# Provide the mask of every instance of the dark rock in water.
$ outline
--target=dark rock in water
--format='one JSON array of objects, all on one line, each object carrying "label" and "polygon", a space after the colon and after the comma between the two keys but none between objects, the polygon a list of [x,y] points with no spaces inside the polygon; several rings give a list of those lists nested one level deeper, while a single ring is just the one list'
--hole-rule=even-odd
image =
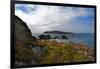
[{"label": "dark rock in water", "polygon": [[15,62],[18,62],[16,63],[17,65],[16,66],[28,64],[32,64],[31,63],[35,56],[34,55],[32,50],[32,46],[35,46],[31,43],[34,42],[31,32],[27,26],[21,19],[16,16],[15,17]]},{"label": "dark rock in water", "polygon": [[69,38],[64,35],[62,35],[62,39],[67,39]]},{"label": "dark rock in water", "polygon": [[51,36],[49,35],[39,35],[38,37],[41,39],[51,39]]}]

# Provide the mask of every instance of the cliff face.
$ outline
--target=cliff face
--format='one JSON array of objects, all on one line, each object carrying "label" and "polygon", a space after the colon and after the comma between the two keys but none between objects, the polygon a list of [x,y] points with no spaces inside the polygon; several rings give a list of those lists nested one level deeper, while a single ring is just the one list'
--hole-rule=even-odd
[{"label": "cliff face", "polygon": [[33,58],[32,54],[33,56],[32,47],[31,41],[32,43],[32,37],[31,32],[27,26],[21,19],[16,16],[15,17],[15,65],[17,66],[26,64],[30,64]]}]

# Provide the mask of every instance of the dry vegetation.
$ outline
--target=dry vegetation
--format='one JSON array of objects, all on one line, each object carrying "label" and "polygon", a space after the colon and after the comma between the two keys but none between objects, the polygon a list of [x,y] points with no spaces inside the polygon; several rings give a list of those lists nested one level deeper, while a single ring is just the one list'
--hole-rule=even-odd
[{"label": "dry vegetation", "polygon": [[94,50],[90,48],[89,49],[86,45],[80,44],[70,43],[72,42],[68,43],[60,42],[59,43],[55,41],[43,40],[38,40],[38,45],[41,46],[42,46],[47,49],[47,52],[42,56],[41,57],[39,62],[40,64],[44,64],[59,63],[64,63],[77,62],[81,62],[82,61],[83,62],[88,61],[92,60],[90,61],[94,61]]}]

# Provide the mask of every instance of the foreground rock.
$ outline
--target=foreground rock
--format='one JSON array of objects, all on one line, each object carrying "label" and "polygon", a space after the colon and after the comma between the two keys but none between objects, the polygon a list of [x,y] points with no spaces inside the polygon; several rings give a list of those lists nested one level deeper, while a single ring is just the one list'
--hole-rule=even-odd
[{"label": "foreground rock", "polygon": [[[33,38],[32,34],[31,33],[31,32],[27,26],[21,19],[16,16],[15,17],[15,65],[16,67],[21,66],[28,65],[37,64],[39,58],[37,57],[40,57],[42,53],[42,50],[44,52],[43,50],[46,50],[44,49],[42,49],[42,48],[35,44],[38,42],[36,42],[36,38]],[[41,52],[41,53],[37,53],[40,52]],[[32,50],[33,49],[35,50]]]}]

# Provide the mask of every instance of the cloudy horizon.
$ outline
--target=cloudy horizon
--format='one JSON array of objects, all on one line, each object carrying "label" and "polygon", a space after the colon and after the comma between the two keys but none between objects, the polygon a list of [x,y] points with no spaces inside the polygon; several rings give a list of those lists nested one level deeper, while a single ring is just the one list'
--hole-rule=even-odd
[{"label": "cloudy horizon", "polygon": [[51,31],[56,30],[68,32],[83,33],[94,33],[94,8],[89,8],[75,7],[55,6],[40,5],[28,4],[15,4],[15,15],[16,15],[24,21],[28,26],[32,33],[41,33],[47,31]]}]

